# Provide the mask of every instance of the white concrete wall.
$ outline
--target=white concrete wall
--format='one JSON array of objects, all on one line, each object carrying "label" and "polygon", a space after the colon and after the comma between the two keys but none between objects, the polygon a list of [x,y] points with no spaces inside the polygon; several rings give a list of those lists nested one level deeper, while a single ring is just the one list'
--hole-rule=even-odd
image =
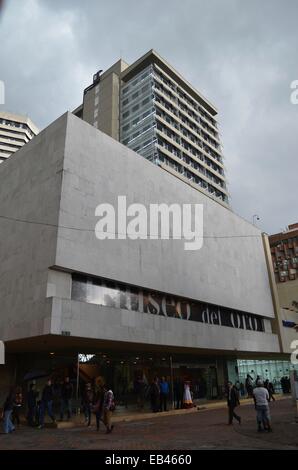
[{"label": "white concrete wall", "polygon": [[[273,310],[260,231],[220,205],[149,162],[71,114],[66,114],[59,119],[0,167],[0,215],[39,222],[39,224],[22,223],[0,218],[0,295],[1,301],[0,338],[6,340],[71,331],[71,336],[126,341],[236,351],[278,351],[277,337],[268,333],[257,333],[128,311],[100,307],[70,300],[70,273],[49,271],[53,265],[67,272],[72,270],[116,280],[150,289],[198,300],[257,314],[272,318]],[[234,238],[206,239],[201,251],[184,252],[182,240],[113,240],[97,241],[94,231],[96,222],[95,209],[100,202],[115,203],[119,194],[127,196],[128,202],[154,203],[203,203],[205,213],[205,234],[216,236],[229,235]],[[56,224],[61,224],[57,234]]]},{"label": "white concrete wall", "polygon": [[[66,227],[76,227],[82,230],[59,229],[56,261],[56,265],[75,270],[173,294],[216,304],[269,317],[274,316],[266,264],[260,231],[255,227],[219,204],[179,180],[74,116],[69,114],[66,144],[60,218],[60,224]],[[95,209],[99,203],[108,202],[117,206],[117,195],[126,195],[128,204],[138,202],[147,206],[151,203],[199,203],[204,205],[204,235],[214,237],[228,236],[232,238],[206,238],[202,249],[198,251],[184,251],[184,240],[97,240],[94,231],[96,222]]]},{"label": "white concrete wall", "polygon": [[66,127],[66,115],[64,115],[12,156],[4,163],[0,165],[0,215],[8,218],[0,217],[0,339],[7,340],[41,335],[50,332],[50,320],[51,315],[50,304],[45,304],[46,292],[48,277],[48,267],[54,264],[55,260],[58,221]]},{"label": "white concrete wall", "polygon": [[93,338],[100,338],[107,341],[118,341],[122,343],[129,342],[152,345],[205,349],[215,349],[225,351],[229,351],[235,355],[239,352],[250,351],[265,353],[270,352],[279,352],[279,346],[277,336],[272,334],[256,332],[212,325],[138,312],[99,306],[92,304],[58,298],[53,298],[52,333],[59,334],[63,331],[68,331],[73,336],[82,337],[82,331],[84,337]]}]

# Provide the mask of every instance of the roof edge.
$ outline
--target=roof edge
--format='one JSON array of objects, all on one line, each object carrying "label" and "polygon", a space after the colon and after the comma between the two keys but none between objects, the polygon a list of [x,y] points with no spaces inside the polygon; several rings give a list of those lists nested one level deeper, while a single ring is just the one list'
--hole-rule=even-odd
[{"label": "roof edge", "polygon": [[125,81],[133,77],[137,73],[143,69],[146,65],[150,63],[155,62],[165,70],[165,72],[186,89],[186,91],[204,107],[207,109],[212,116],[218,115],[218,109],[206,98],[197,90],[175,69],[153,49],[151,49],[138,59],[121,73],[121,80]]}]

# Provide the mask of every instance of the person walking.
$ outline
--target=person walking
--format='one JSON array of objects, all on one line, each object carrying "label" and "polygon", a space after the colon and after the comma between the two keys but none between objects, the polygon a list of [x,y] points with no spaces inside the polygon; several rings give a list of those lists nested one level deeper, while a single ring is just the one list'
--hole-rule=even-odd
[{"label": "person walking", "polygon": [[103,414],[104,412],[103,421],[106,427],[106,433],[108,434],[112,432],[114,427],[111,422],[112,418],[112,414],[115,409],[115,404],[114,395],[112,391],[112,390],[105,386],[104,387],[103,408]]},{"label": "person walking", "polygon": [[43,389],[40,407],[40,411],[39,424],[38,428],[41,429],[44,425],[44,420],[46,411],[54,424],[56,422],[55,417],[53,413],[53,387],[51,379],[48,379],[47,383]]},{"label": "person walking", "polygon": [[[270,414],[269,405],[269,392],[264,386],[262,381],[258,381],[257,386],[253,391],[253,396],[255,404],[255,408],[257,413],[258,432],[262,432],[264,430],[270,432],[272,431]],[[262,427],[263,424],[263,429]]]},{"label": "person walking", "polygon": [[229,420],[228,424],[231,425],[233,424],[233,417],[237,420],[240,425],[241,423],[241,417],[235,413],[235,408],[240,405],[239,397],[239,393],[235,385],[232,384],[232,382],[228,382],[227,393],[227,401],[229,416]]},{"label": "person walking", "polygon": [[71,401],[73,393],[73,386],[70,381],[70,377],[65,377],[64,382],[62,385],[61,389],[60,416],[60,420],[63,421],[64,417],[64,413],[66,409],[67,415],[67,419],[70,420],[72,413],[72,406]]},{"label": "person walking", "polygon": [[170,389],[169,386],[168,382],[167,382],[165,377],[163,376],[161,379],[159,386],[160,390],[160,411],[168,411],[167,407],[167,403]]},{"label": "person walking", "polygon": [[38,393],[35,389],[35,385],[31,382],[27,398],[27,404],[28,408],[27,419],[29,426],[35,426],[36,423],[35,418],[36,420],[37,402]]},{"label": "person walking", "polygon": [[91,383],[87,383],[84,390],[82,398],[82,403],[85,416],[85,422],[89,427],[91,423],[91,416],[92,408],[94,400],[94,393],[92,389]]},{"label": "person walking", "polygon": [[269,402],[270,402],[272,398],[272,401],[276,401],[275,400],[274,394],[275,392],[272,382],[269,381],[269,379],[265,379],[267,380],[264,383],[264,387],[268,390],[269,396]]},{"label": "person walking", "polygon": [[15,428],[12,422],[12,417],[14,402],[14,398],[15,396],[13,388],[11,388],[3,406],[3,430],[5,434],[9,434],[15,430]]}]

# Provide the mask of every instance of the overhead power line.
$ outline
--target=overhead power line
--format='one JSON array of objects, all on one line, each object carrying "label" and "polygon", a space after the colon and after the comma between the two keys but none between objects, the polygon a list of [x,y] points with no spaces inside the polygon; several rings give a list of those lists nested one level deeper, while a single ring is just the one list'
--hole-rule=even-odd
[{"label": "overhead power line", "polygon": [[[98,230],[95,230],[95,227],[92,229],[61,225],[38,221],[29,220],[1,215],[0,214],[0,219],[2,219],[21,223],[50,227],[58,229],[63,229],[76,231],[83,232],[98,232]],[[251,235],[203,235],[202,238],[205,239],[222,239],[245,238],[261,238],[261,235]],[[124,236],[129,236],[129,232],[123,233],[125,232],[116,232],[103,231],[100,233],[112,234],[116,236],[120,235]],[[185,237],[181,236],[174,237],[170,236],[163,239],[185,239]],[[153,239],[149,232],[146,237],[150,239]],[[155,239],[162,239],[160,236]],[[145,235],[140,234],[141,237]]]}]

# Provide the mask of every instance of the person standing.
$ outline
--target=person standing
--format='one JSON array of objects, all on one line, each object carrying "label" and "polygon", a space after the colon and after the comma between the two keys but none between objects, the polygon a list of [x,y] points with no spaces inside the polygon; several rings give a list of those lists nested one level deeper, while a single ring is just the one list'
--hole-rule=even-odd
[{"label": "person standing", "polygon": [[241,417],[235,413],[235,408],[240,405],[239,397],[239,393],[235,385],[232,384],[232,382],[228,382],[227,393],[227,401],[229,416],[229,423],[227,424],[232,425],[233,423],[233,417],[237,420],[240,425],[241,423]]},{"label": "person standing", "polygon": [[105,386],[104,388],[103,407],[103,411],[104,415],[103,417],[103,421],[106,427],[106,432],[107,434],[111,433],[114,427],[111,422],[112,418],[112,413],[115,409],[115,404],[114,395],[112,391],[112,390]]},{"label": "person standing", "polygon": [[20,413],[23,402],[23,398],[22,391],[21,387],[17,387],[15,393],[14,398],[13,409],[12,418],[12,422],[13,424],[17,424],[18,428],[20,425]]},{"label": "person standing", "polygon": [[92,406],[92,410],[95,415],[96,419],[96,430],[99,431],[100,423],[101,417],[102,419],[103,407],[103,403],[104,395],[102,387],[98,386],[97,386],[94,393],[93,403]]},{"label": "person standing", "polygon": [[72,413],[72,408],[71,401],[73,393],[73,386],[70,381],[70,377],[66,377],[63,384],[62,383],[61,392],[60,413],[60,420],[63,421],[64,415],[66,409],[68,421],[71,417]]},{"label": "person standing", "polygon": [[140,375],[138,375],[135,382],[134,387],[137,399],[137,405],[139,409],[143,409],[144,408],[145,392],[146,385],[144,380],[142,376]]},{"label": "person standing", "polygon": [[190,382],[188,381],[187,380],[184,384],[184,388],[183,403],[183,407],[186,408],[191,408],[193,407],[193,403],[190,388]]},{"label": "person standing", "polygon": [[37,426],[41,429],[44,425],[44,421],[45,413],[47,412],[50,418],[51,418],[54,424],[56,421],[53,412],[53,387],[51,379],[48,379],[47,383],[43,389],[40,407],[40,411],[39,426]]},{"label": "person standing", "polygon": [[160,411],[168,411],[167,408],[167,402],[169,394],[169,390],[170,391],[168,382],[167,382],[165,377],[163,376],[161,379],[159,386],[160,388]]},{"label": "person standing", "polygon": [[248,373],[245,381],[245,385],[248,397],[252,397],[253,391],[253,380],[252,378]]},{"label": "person standing", "polygon": [[27,402],[28,410],[27,418],[29,426],[34,426],[35,424],[37,405],[37,399],[38,393],[35,389],[35,385],[31,382],[27,398]]},{"label": "person standing", "polygon": [[[257,412],[257,416],[258,432],[262,432],[263,429],[268,431],[268,432],[272,432],[271,423],[270,413],[269,406],[269,393],[267,389],[263,385],[263,381],[257,381],[257,387],[254,389],[253,394],[255,404],[255,408]],[[262,427],[263,424],[263,428]]]},{"label": "person standing", "polygon": [[11,389],[7,397],[3,406],[3,430],[5,434],[9,434],[15,430],[15,428],[12,422],[12,417],[14,402],[14,391],[15,390]]},{"label": "person standing", "polygon": [[255,387],[257,387],[257,383],[260,381],[262,381],[262,379],[260,375],[257,375],[257,376],[255,380]]},{"label": "person standing", "polygon": [[176,409],[179,409],[183,407],[183,398],[184,388],[184,384],[181,378],[177,378],[174,383],[174,396]]},{"label": "person standing", "polygon": [[84,390],[82,399],[82,403],[85,416],[85,422],[89,427],[91,423],[91,416],[92,408],[94,400],[94,394],[92,388],[91,383],[87,383]]},{"label": "person standing", "polygon": [[155,413],[159,411],[160,401],[160,391],[158,377],[155,377],[153,381],[150,386],[150,395],[151,411]]}]

